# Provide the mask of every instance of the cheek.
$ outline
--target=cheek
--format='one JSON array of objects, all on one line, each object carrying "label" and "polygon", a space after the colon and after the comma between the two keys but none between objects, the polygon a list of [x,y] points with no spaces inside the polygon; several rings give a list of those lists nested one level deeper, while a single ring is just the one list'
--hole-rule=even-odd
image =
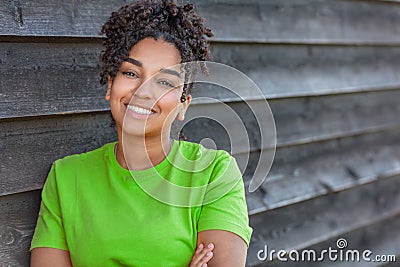
[{"label": "cheek", "polygon": [[116,78],[113,83],[111,89],[111,94],[115,96],[113,97],[118,97],[123,96],[130,92],[132,89],[132,85],[125,83],[119,79]]},{"label": "cheek", "polygon": [[172,111],[180,104],[180,96],[179,91],[175,90],[171,90],[171,91],[165,94],[161,97],[160,97],[158,101],[158,106],[163,110],[161,111],[169,113]]}]

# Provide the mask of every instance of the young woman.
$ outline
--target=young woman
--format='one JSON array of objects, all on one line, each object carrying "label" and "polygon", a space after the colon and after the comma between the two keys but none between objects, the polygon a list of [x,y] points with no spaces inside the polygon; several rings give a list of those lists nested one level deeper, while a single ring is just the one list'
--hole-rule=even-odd
[{"label": "young woman", "polygon": [[[172,0],[144,0],[127,5],[114,12],[102,28],[102,33],[106,35],[102,57],[101,83],[108,85],[105,99],[110,102],[110,109],[117,126],[118,140],[90,152],[69,156],[54,162],[43,189],[40,212],[31,246],[31,266],[168,266],[245,266],[246,253],[252,230],[249,226],[242,178],[235,160],[225,151],[207,149],[198,144],[170,139],[171,125],[175,119],[182,120],[191,100],[190,92],[191,86],[185,83],[188,74],[183,71],[182,63],[210,60],[208,37],[212,36],[211,30],[204,25],[204,20],[196,14],[192,5],[179,6]],[[166,186],[165,181],[183,188],[204,188],[201,195],[182,195],[171,186]],[[148,186],[157,190],[149,192],[144,189]],[[187,199],[187,205],[181,203],[181,199]]]}]

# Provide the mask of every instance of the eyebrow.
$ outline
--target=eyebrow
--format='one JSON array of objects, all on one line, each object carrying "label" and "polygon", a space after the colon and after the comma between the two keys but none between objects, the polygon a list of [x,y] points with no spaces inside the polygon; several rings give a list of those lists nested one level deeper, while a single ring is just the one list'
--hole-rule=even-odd
[{"label": "eyebrow", "polygon": [[179,78],[181,78],[181,76],[179,72],[169,69],[160,69],[160,72],[163,73],[164,73],[176,76]]},{"label": "eyebrow", "polygon": [[[180,73],[171,69],[165,69],[163,68],[159,70],[161,71],[159,72],[164,73],[176,76],[179,78],[181,78],[181,77]],[[141,67],[143,66],[142,62],[139,61],[135,59],[129,57],[124,60],[125,61],[134,65],[139,66],[137,67]]]},{"label": "eyebrow", "polygon": [[143,64],[141,64],[143,63],[135,59],[131,58],[130,59],[129,57],[124,60],[124,61],[128,62],[139,67],[142,67]]}]

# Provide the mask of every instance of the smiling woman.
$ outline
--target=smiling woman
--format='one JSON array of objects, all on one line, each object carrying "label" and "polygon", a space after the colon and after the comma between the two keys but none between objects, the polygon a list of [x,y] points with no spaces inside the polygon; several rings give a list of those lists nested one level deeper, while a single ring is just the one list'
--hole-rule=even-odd
[{"label": "smiling woman", "polygon": [[[147,37],[133,46],[129,53],[129,57],[121,65],[119,70],[114,78],[109,77],[106,99],[110,101],[111,112],[116,122],[117,128],[121,132],[138,135],[140,140],[144,140],[142,136],[147,135],[147,141],[150,137],[157,136],[161,133],[165,134],[165,139],[169,138],[170,126],[175,118],[183,119],[182,115],[186,111],[191,99],[189,95],[183,103],[180,102],[180,97],[183,92],[183,81],[178,72],[170,68],[181,63],[181,58],[180,53],[174,45],[165,41],[161,38],[157,40]],[[121,130],[125,119],[124,131]]]},{"label": "smiling woman", "polygon": [[[191,102],[191,86],[181,64],[187,62],[208,60],[210,56],[207,38],[213,35],[204,24],[204,20],[195,13],[192,5],[179,6],[173,0],[133,2],[113,13],[101,30],[106,35],[102,57],[101,84],[107,84],[106,100],[110,102],[110,109],[117,126],[118,140],[86,153],[73,155],[57,160],[53,164],[43,189],[40,212],[31,246],[31,266],[192,266],[245,266],[246,254],[252,230],[249,226],[242,178],[234,158],[224,151],[207,149],[199,144],[171,139],[171,126],[175,119],[184,120],[184,115]],[[197,202],[187,202],[161,201],[141,187],[155,188],[171,201],[183,196],[175,188],[189,188],[189,200],[195,195]],[[209,202],[210,196],[222,188],[224,193]],[[197,188],[205,188],[200,194],[194,193]],[[165,185],[174,183],[175,187]]]}]

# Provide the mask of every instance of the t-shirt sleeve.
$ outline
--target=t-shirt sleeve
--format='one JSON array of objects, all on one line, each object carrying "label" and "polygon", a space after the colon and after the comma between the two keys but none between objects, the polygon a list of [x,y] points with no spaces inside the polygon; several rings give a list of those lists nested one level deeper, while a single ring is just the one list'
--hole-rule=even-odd
[{"label": "t-shirt sleeve", "polygon": [[58,188],[56,180],[56,163],[53,163],[43,188],[39,214],[35,230],[31,244],[30,250],[39,247],[47,247],[68,250],[68,247],[66,242],[61,213]]},{"label": "t-shirt sleeve", "polygon": [[[244,185],[241,173],[234,158],[228,154],[219,162],[214,169],[213,177],[216,179],[212,189],[206,193],[205,200],[210,199],[210,202],[203,205],[198,222],[198,232],[206,230],[225,230],[236,234],[239,236],[249,245],[252,229],[249,225],[249,221],[247,207],[245,197]],[[221,197],[215,197],[216,191]]]}]

